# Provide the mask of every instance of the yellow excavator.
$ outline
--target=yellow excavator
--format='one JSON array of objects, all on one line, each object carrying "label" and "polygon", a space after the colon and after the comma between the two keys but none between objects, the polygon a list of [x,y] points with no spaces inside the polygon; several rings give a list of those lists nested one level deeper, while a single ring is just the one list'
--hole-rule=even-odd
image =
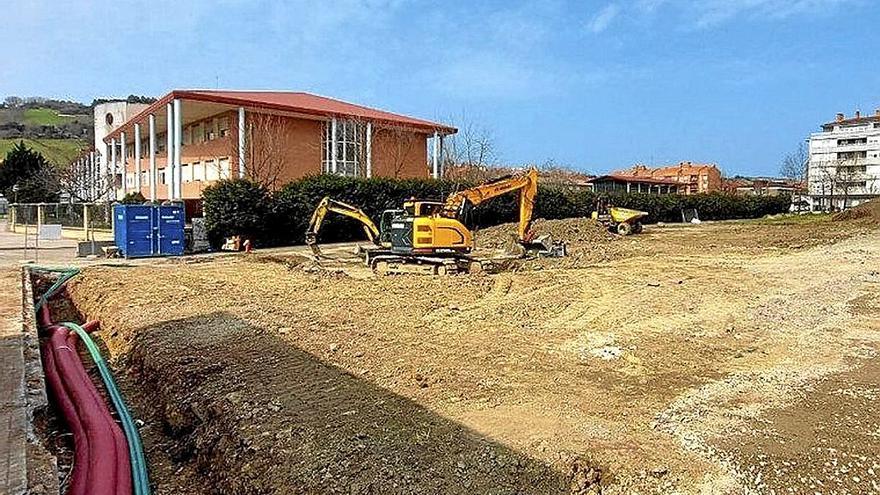
[{"label": "yellow excavator", "polygon": [[565,244],[551,241],[549,236],[536,237],[530,228],[537,190],[537,172],[533,169],[522,174],[500,178],[450,195],[445,202],[411,199],[404,202],[402,209],[388,210],[383,212],[379,228],[359,209],[328,198],[322,200],[315,212],[306,235],[307,242],[317,253],[316,241],[321,222],[329,210],[360,220],[377,248],[366,250],[366,262],[376,272],[423,271],[438,274],[469,270],[476,260],[470,255],[474,248],[473,234],[462,222],[472,208],[495,197],[515,191],[519,193],[519,220],[516,236],[518,243],[524,250],[547,256],[565,256]]},{"label": "yellow excavator", "polygon": [[306,244],[310,247],[313,253],[317,256],[321,255],[317,242],[317,235],[328,212],[333,212],[356,220],[360,222],[369,240],[379,247],[384,247],[380,240],[381,235],[379,230],[369,217],[361,209],[343,202],[325,196],[319,203],[312,215],[305,237]]}]

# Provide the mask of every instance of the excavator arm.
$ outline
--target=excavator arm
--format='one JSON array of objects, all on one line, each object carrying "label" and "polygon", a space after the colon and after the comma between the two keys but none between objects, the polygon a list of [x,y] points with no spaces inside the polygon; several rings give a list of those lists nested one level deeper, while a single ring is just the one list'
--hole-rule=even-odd
[{"label": "excavator arm", "polygon": [[305,235],[306,243],[311,249],[316,256],[320,255],[320,251],[317,244],[317,236],[323,221],[328,212],[332,212],[340,214],[359,221],[362,225],[365,232],[369,240],[380,247],[380,234],[379,230],[369,217],[360,209],[354,206],[333,199],[329,197],[324,197],[313,212],[308,228]]},{"label": "excavator arm", "polygon": [[519,175],[502,178],[461,191],[451,194],[445,203],[441,214],[448,217],[455,218],[461,217],[465,208],[468,203],[474,206],[491,199],[509,192],[519,191],[519,222],[517,234],[520,241],[524,242],[531,241],[528,237],[537,193],[537,172],[534,168],[527,172]]}]

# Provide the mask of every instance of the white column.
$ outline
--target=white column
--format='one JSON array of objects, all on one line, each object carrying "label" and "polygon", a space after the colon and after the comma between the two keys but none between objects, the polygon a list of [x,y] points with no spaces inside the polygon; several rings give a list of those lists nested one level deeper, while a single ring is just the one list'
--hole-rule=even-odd
[{"label": "white column", "polygon": [[165,175],[168,187],[167,194],[167,199],[170,200],[174,198],[174,179],[173,166],[174,144],[174,118],[173,105],[169,102],[166,106],[166,156]]},{"label": "white column", "polygon": [[337,172],[337,144],[336,146],[337,138],[337,119],[334,117],[331,122],[331,151],[330,149],[331,157],[331,173],[336,174]]},{"label": "white column", "polygon": [[127,170],[126,137],[125,132],[120,132],[120,147],[122,180],[121,181],[121,185],[123,196],[127,193]]},{"label": "white column", "polygon": [[134,123],[134,152],[135,174],[134,186],[135,192],[140,192],[142,184],[141,183],[141,136],[140,123]]},{"label": "white column", "polygon": [[366,151],[366,177],[371,179],[372,175],[372,123],[367,121],[366,128],[366,145],[365,143]]},{"label": "white column", "polygon": [[89,186],[88,197],[89,201],[94,201],[96,194],[96,185],[100,177],[96,172],[95,167],[95,158],[96,152],[92,150],[89,155],[89,163],[88,170],[89,174],[88,179],[88,188]]},{"label": "white column", "polygon": [[150,201],[156,202],[157,197],[157,178],[156,155],[156,139],[155,114],[150,114],[148,118],[149,148],[149,179]]},{"label": "white column", "polygon": [[100,164],[100,174],[101,176],[99,186],[101,190],[100,195],[103,200],[109,200],[108,189],[109,191],[108,181],[109,169],[111,157],[111,153],[112,145],[105,143],[105,151]]},{"label": "white column", "polygon": [[174,114],[174,165],[175,199],[179,200],[182,199],[182,170],[181,163],[182,141],[182,119],[181,102],[178,98],[173,100]]},{"label": "white column", "polygon": [[441,134],[439,137],[439,156],[438,175],[440,179],[445,175],[443,170],[445,165],[445,148],[444,143],[445,135]]},{"label": "white column", "polygon": [[245,135],[246,131],[245,124],[245,111],[244,107],[239,107],[238,112],[238,157],[239,177],[244,178],[246,173],[245,166],[245,144],[246,146]]},{"label": "white column", "polygon": [[117,191],[115,182],[116,178],[117,168],[117,143],[114,137],[111,141],[111,162],[110,173],[109,175],[111,179],[110,187],[108,187],[108,196],[110,195],[109,191],[112,191],[112,197],[109,198],[111,201],[117,199]]},{"label": "white column", "polygon": [[439,179],[439,134],[435,131],[433,136],[432,167],[432,175],[434,179]]}]

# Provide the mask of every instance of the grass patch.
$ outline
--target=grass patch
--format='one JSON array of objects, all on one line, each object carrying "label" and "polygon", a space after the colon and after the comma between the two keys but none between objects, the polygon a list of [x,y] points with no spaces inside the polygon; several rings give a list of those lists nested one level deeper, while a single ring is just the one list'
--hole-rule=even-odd
[{"label": "grass patch", "polygon": [[4,160],[6,155],[11,148],[20,141],[24,141],[25,145],[34,150],[39,152],[51,163],[58,165],[68,165],[84,149],[89,145],[85,141],[76,139],[19,139],[0,139],[0,161]]},{"label": "grass patch", "polygon": [[45,108],[36,108],[34,109],[26,109],[24,112],[23,119],[25,124],[34,125],[60,125],[78,120],[79,116],[68,116],[59,114],[56,110]]}]

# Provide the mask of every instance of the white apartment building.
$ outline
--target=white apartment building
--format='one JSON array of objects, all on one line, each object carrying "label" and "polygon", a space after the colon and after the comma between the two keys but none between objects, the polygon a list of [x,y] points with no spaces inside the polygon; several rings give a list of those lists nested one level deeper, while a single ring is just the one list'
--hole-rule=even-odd
[{"label": "white apartment building", "polygon": [[880,108],[872,115],[862,115],[857,110],[852,118],[846,118],[844,114],[838,113],[834,121],[822,125],[822,131],[810,135],[809,142],[808,188],[815,209],[845,209],[880,196]]}]

